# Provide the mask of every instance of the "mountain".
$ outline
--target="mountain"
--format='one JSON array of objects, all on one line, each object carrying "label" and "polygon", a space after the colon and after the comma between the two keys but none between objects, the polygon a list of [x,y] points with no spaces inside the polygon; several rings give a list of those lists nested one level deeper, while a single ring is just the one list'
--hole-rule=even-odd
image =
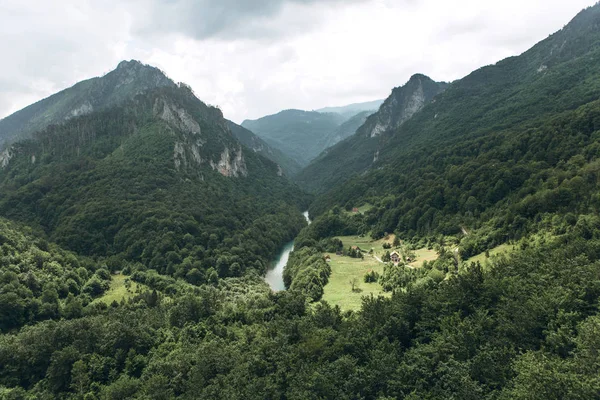
[{"label": "mountain", "polygon": [[143,64],[138,61],[122,61],[116,69],[101,77],[94,78],[80,82],[73,86],[27,107],[5,118],[0,121],[0,149],[7,143],[26,138],[36,131],[43,129],[49,125],[63,122],[72,118],[110,107],[132,98],[136,95],[149,89],[166,86],[174,87],[175,83],[164,75],[159,69]]},{"label": "mountain", "polygon": [[324,142],[327,136],[333,132],[344,122],[345,118],[339,114],[297,110],[285,110],[274,115],[266,116],[257,120],[247,120],[242,123],[243,127],[255,133],[273,147],[278,149],[302,166],[306,165],[324,149]]},{"label": "mountain", "polygon": [[292,176],[299,172],[301,168],[299,164],[287,156],[279,150],[270,146],[259,137],[247,129],[228,120],[228,125],[233,134],[237,139],[241,143],[253,151],[271,160],[280,166],[282,171],[288,176]]},{"label": "mountain", "polygon": [[[323,191],[338,183],[343,182],[355,173],[360,173],[373,165],[378,159],[380,150],[386,146],[387,136],[383,134],[397,129],[447,88],[449,84],[436,82],[424,75],[416,74],[403,86],[395,88],[376,113],[369,116],[353,135],[347,139],[328,149],[303,170],[296,178],[297,182],[309,190],[316,191]],[[361,121],[360,117],[353,122]]]},{"label": "mountain", "polygon": [[223,277],[242,275],[251,270],[263,273],[279,246],[291,239],[305,223],[300,211],[308,199],[284,177],[276,164],[241,145],[232,133],[220,110],[206,105],[196,98],[189,87],[182,84],[152,89],[114,107],[72,118],[33,134],[32,138],[12,144],[0,155],[0,215],[42,229],[50,240],[81,255],[104,259],[113,270],[138,263],[167,275],[203,282],[212,274]]},{"label": "mountain", "polygon": [[[450,85],[419,110],[415,87],[429,85],[422,75],[396,92],[401,107],[383,107],[355,136],[342,142],[373,143],[379,157],[363,168],[355,167],[349,150],[348,177],[317,197],[311,209],[312,222],[307,225],[298,211],[310,200],[279,173],[278,165],[238,142],[220,111],[201,102],[186,85],[151,89],[117,105],[53,125],[5,149],[0,164],[0,399],[445,399],[522,400],[597,399],[600,392],[600,97],[600,3],[580,13],[568,26],[522,55],[485,67]],[[277,247],[296,237],[283,276],[289,290],[272,293],[260,276]],[[392,254],[401,256],[397,262],[380,262]]]},{"label": "mountain", "polygon": [[359,127],[363,125],[366,121],[368,116],[374,113],[376,111],[370,110],[366,111],[362,111],[355,115],[351,116],[348,120],[343,123],[334,131],[325,137],[323,148],[327,149],[350,136],[354,135]]},{"label": "mountain", "polygon": [[344,106],[334,107],[327,107],[315,110],[316,111],[322,113],[334,113],[342,115],[347,118],[351,118],[351,117],[363,112],[368,111],[372,113],[378,109],[385,100],[376,100],[374,101],[361,103],[357,103]]},{"label": "mountain", "polygon": [[298,165],[305,166],[327,148],[355,133],[356,129],[363,124],[366,117],[376,111],[383,101],[372,101],[372,102],[352,104],[347,106],[323,108],[315,111],[285,110],[274,115],[266,116],[257,120],[247,120],[243,122],[242,126],[252,131],[263,139],[274,148],[278,149],[287,156],[295,160]]},{"label": "mountain", "polygon": [[376,236],[390,232],[415,238],[439,234],[460,235],[472,231],[460,246],[461,254],[466,257],[541,229],[566,229],[560,221],[585,224],[595,206],[598,177],[596,172],[600,105],[600,44],[600,4],[580,13],[566,26],[521,55],[482,68],[455,82],[397,128],[382,131],[376,128],[382,120],[373,115],[356,135],[335,146],[300,174],[297,179],[306,187],[324,191],[310,208],[313,216],[325,213],[334,206],[355,207],[367,203],[373,206],[366,223]]}]

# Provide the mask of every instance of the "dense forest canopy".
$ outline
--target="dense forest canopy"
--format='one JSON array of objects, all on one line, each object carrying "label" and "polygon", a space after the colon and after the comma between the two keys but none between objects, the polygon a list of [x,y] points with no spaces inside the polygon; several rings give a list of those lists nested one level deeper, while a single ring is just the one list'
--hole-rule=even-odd
[{"label": "dense forest canopy", "polygon": [[[0,152],[0,399],[490,399],[592,399],[600,394],[600,141],[600,4],[583,11],[570,24],[524,54],[481,69],[447,86],[417,74],[411,84],[394,91],[406,101],[389,101],[355,135],[326,151],[297,180],[320,195],[307,195],[288,178],[263,142],[223,118],[221,111],[200,101],[187,85],[155,85],[143,90],[145,76],[135,90],[115,93],[106,79],[103,94],[119,93],[119,101],[76,116],[53,115],[59,120],[26,134]],[[331,257],[354,263],[377,254],[347,242],[347,237],[381,245],[380,272],[368,270],[363,283],[382,287],[382,295],[362,297],[360,307],[348,310],[322,299],[340,270]],[[271,292],[262,277],[279,249],[295,237],[294,248],[283,274],[287,291]],[[418,249],[436,254],[419,265],[410,262]],[[49,102],[42,101],[21,115],[20,124]],[[431,89],[429,98],[416,96],[421,81]],[[396,120],[386,132],[377,128],[386,117]],[[301,212],[310,206],[312,221],[308,226]],[[347,294],[355,291],[356,280],[348,282]],[[502,245],[507,251],[491,256]]]}]

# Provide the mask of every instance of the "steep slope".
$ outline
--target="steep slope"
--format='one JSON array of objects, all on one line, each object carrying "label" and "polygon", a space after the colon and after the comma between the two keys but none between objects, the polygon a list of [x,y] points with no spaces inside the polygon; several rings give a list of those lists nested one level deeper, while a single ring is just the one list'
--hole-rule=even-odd
[{"label": "steep slope", "polygon": [[52,125],[29,140],[16,143],[4,152],[0,170],[0,213],[8,217],[42,227],[53,241],[80,254],[110,259],[109,264],[119,269],[125,264],[139,262],[160,272],[201,282],[216,273],[220,276],[238,276],[251,269],[262,272],[279,246],[292,238],[305,223],[299,209],[307,204],[305,197],[281,175],[276,164],[245,148],[235,139],[220,111],[199,101],[185,85],[178,87],[164,87],[147,92],[117,107],[71,119],[64,124]]},{"label": "steep slope", "polygon": [[242,123],[243,127],[250,130],[263,139],[270,145],[280,150],[302,166],[306,165],[323,150],[323,143],[327,135],[336,130],[345,118],[338,114],[329,113],[325,114],[313,111],[291,110],[286,110],[278,113],[255,120],[247,120]]},{"label": "steep slope", "polygon": [[370,115],[354,135],[331,148],[322,154],[297,176],[297,181],[308,190],[315,191],[323,191],[335,184],[343,182],[355,173],[361,172],[372,166],[378,159],[380,150],[385,146],[385,140],[381,134],[397,129],[405,122],[447,88],[447,83],[438,83],[423,75],[418,74],[411,77],[409,81],[403,86],[395,88],[376,113]]},{"label": "steep slope", "polygon": [[[582,12],[565,27],[520,56],[507,59],[476,71],[451,86],[398,128],[379,136],[378,159],[370,171],[334,188],[317,199],[311,211],[315,214],[323,213],[336,204],[349,207],[368,202],[375,206],[365,220],[377,235],[394,231],[402,235],[460,234],[462,226],[479,229],[480,233],[469,235],[462,247],[463,255],[469,256],[488,247],[537,229],[564,229],[563,224],[588,224],[587,213],[596,208],[599,119],[600,77],[600,4]],[[368,168],[370,163],[356,157],[351,167],[357,172]],[[333,173],[321,181],[336,182]],[[356,142],[347,139],[342,145],[348,147]],[[364,137],[369,130],[356,134]]]},{"label": "steep slope", "polygon": [[346,121],[339,126],[335,131],[330,134],[326,136],[325,141],[323,147],[326,149],[355,134],[358,128],[363,125],[366,121],[368,116],[374,113],[376,111],[370,110],[366,111],[362,111],[357,114],[352,116]]},{"label": "steep slope", "polygon": [[122,61],[117,68],[104,76],[82,81],[71,87],[27,107],[5,118],[0,121],[0,150],[4,144],[29,137],[32,133],[53,124],[60,123],[72,118],[115,105],[132,98],[136,95],[149,89],[166,86],[175,87],[174,83],[156,68],[143,64],[138,61]]},{"label": "steep slope", "polygon": [[357,103],[344,106],[334,107],[327,107],[315,110],[316,111],[322,113],[334,113],[342,115],[346,118],[350,118],[358,114],[363,112],[368,111],[372,113],[379,109],[384,101],[383,99],[369,102],[361,103]]},{"label": "steep slope", "polygon": [[281,151],[270,146],[259,137],[247,129],[228,120],[228,126],[238,141],[253,151],[267,158],[276,163],[287,176],[292,176],[299,172],[301,168],[299,164],[287,156]]}]

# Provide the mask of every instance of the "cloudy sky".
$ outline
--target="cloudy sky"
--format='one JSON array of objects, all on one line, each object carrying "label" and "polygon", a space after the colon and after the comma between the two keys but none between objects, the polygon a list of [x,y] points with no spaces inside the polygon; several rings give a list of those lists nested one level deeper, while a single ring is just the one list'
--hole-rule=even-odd
[{"label": "cloudy sky", "polygon": [[404,84],[412,74],[419,72],[438,80],[449,81],[460,78],[477,68],[520,53],[564,26],[581,9],[594,4],[595,0],[200,0],[0,0],[0,118],[86,78],[101,75],[115,68],[121,59],[137,59],[160,68],[174,80],[188,83],[203,101],[220,106],[227,117],[237,122],[247,118],[255,118],[289,108],[313,109],[385,98],[393,87]]}]

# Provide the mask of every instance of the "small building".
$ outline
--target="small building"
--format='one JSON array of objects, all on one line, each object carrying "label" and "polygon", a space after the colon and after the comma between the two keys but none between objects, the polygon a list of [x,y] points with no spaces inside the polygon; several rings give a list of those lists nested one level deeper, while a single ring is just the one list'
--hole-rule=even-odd
[{"label": "small building", "polygon": [[359,209],[355,207],[352,209],[353,214],[354,213],[358,213],[359,211]]},{"label": "small building", "polygon": [[401,255],[396,251],[392,251],[394,252],[390,253],[390,261],[397,265],[402,259]]},{"label": "small building", "polygon": [[326,262],[329,262],[327,263],[331,262],[331,257],[328,255],[327,254],[324,258]]}]

